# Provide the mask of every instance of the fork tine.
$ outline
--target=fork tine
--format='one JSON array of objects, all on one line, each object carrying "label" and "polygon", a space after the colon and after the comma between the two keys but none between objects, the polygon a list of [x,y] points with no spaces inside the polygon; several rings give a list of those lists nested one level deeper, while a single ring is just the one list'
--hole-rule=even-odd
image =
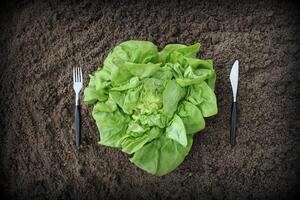
[{"label": "fork tine", "polygon": [[75,75],[75,68],[73,66],[73,82],[75,83],[76,82],[75,77],[76,73]]},{"label": "fork tine", "polygon": [[75,77],[75,82],[77,82],[77,71],[76,67],[74,67]]},{"label": "fork tine", "polygon": [[83,78],[82,69],[80,66],[80,77],[81,81],[79,82],[83,82]]},{"label": "fork tine", "polygon": [[79,80],[79,71],[77,66],[76,68],[76,75],[77,77],[76,82],[80,81]]},{"label": "fork tine", "polygon": [[80,67],[74,67],[73,70],[73,81],[74,83],[78,82],[82,82],[83,80],[82,68]]},{"label": "fork tine", "polygon": [[77,76],[76,67],[74,67],[75,78],[75,82],[77,82]]},{"label": "fork tine", "polygon": [[77,82],[77,68],[75,67],[74,66],[75,70],[75,82]]},{"label": "fork tine", "polygon": [[80,75],[80,67],[78,67],[78,82],[81,82]]},{"label": "fork tine", "polygon": [[78,82],[80,82],[81,81],[80,76],[80,68],[78,66]]}]

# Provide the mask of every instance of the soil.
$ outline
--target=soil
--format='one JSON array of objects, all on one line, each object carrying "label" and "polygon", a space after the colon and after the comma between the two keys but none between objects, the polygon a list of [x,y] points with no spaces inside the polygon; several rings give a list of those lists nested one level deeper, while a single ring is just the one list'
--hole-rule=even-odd
[{"label": "soil", "polygon": [[[12,1],[1,5],[0,34],[0,143],[0,188],[2,195],[14,199],[191,199],[288,199],[299,194],[300,168],[299,164],[300,102],[299,94],[300,64],[300,15],[298,4],[292,2],[268,1],[165,1],[104,1],[100,2],[86,0],[69,2],[51,1],[27,1],[20,3]],[[151,40],[161,48],[170,43],[192,44],[199,41],[202,45],[200,57],[213,59],[218,76],[216,88],[219,110],[219,114],[206,120],[207,126],[205,130],[195,136],[193,147],[183,163],[173,172],[161,178],[146,173],[130,163],[127,155],[118,150],[98,145],[98,131],[91,115],[91,108],[82,104],[82,135],[83,145],[78,152],[74,146],[74,93],[72,87],[72,67],[80,65],[84,68],[84,85],[88,84],[88,76],[100,66],[110,50],[119,43],[131,39]],[[229,80],[230,69],[235,59],[240,60],[240,76],[238,100],[238,130],[237,145],[233,147],[229,144],[231,97],[231,88]]]}]

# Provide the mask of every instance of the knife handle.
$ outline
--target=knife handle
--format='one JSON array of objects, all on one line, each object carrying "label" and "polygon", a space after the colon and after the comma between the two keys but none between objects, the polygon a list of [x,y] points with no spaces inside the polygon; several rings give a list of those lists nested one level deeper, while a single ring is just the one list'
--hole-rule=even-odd
[{"label": "knife handle", "polygon": [[236,137],[237,121],[237,102],[233,102],[232,104],[231,113],[231,126],[230,137],[230,141],[231,145],[235,145],[236,143]]},{"label": "knife handle", "polygon": [[81,110],[80,105],[76,105],[75,110],[75,135],[76,133],[75,137],[75,141],[77,149],[78,149],[81,143],[81,115],[80,117]]}]

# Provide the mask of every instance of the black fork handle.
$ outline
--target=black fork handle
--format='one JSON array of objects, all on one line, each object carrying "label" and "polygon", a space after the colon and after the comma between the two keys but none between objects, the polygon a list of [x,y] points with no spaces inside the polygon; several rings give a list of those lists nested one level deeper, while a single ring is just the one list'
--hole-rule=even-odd
[{"label": "black fork handle", "polygon": [[81,141],[81,109],[80,105],[76,105],[75,110],[75,135],[76,133],[75,137],[75,141],[77,149],[80,147]]},{"label": "black fork handle", "polygon": [[231,145],[235,145],[236,143],[236,137],[237,121],[237,102],[233,102],[232,104],[231,113],[231,126],[230,137],[230,141]]}]

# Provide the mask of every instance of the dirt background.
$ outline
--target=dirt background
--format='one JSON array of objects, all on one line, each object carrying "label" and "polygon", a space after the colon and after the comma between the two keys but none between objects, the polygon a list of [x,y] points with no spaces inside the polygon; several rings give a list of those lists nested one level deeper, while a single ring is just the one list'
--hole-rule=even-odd
[{"label": "dirt background", "polygon": [[[149,1],[98,2],[85,0],[76,2],[42,1],[9,2],[1,5],[0,36],[0,178],[0,188],[2,195],[14,199],[213,199],[288,199],[299,194],[299,182],[300,176],[299,159],[300,109],[299,98],[300,32],[299,8],[296,3],[271,1]],[[219,108],[219,115],[207,119],[207,128],[195,137],[192,149],[186,159],[175,171],[164,177],[157,177],[147,174],[130,163],[127,155],[115,149],[97,145],[98,132],[91,115],[91,107],[82,106],[82,123],[83,144],[79,152],[74,149],[73,114],[74,95],[72,87],[72,67],[80,64],[84,69],[84,85],[88,84],[88,75],[99,67],[110,50],[119,43],[129,39],[138,39],[151,40],[161,48],[170,43],[192,44],[199,41],[202,45],[201,58],[213,58],[218,76],[216,90]],[[228,78],[231,66],[236,58],[240,60],[239,109],[237,145],[233,148],[229,145],[231,90]]]}]

